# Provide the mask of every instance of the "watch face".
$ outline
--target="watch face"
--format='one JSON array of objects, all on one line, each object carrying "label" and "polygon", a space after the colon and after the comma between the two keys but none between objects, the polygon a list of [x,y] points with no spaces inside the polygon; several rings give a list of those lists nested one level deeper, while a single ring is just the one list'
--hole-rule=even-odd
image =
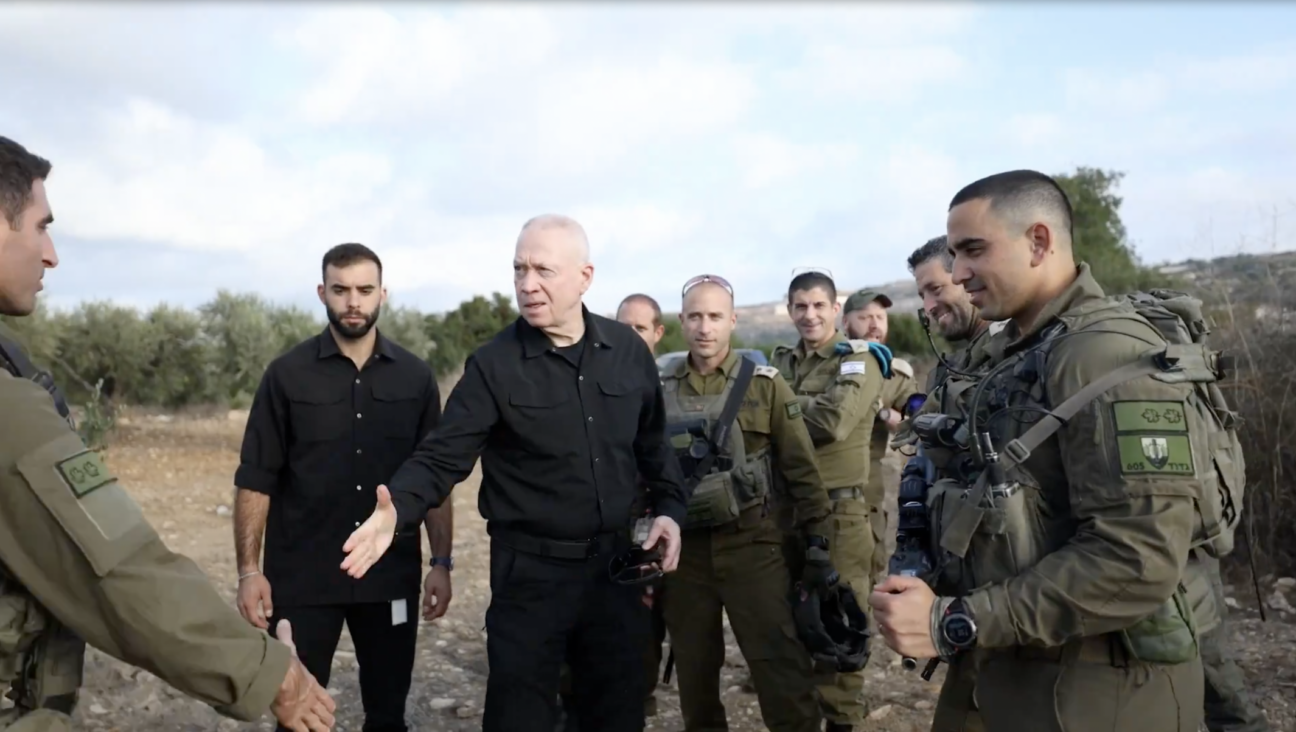
[{"label": "watch face", "polygon": [[970,644],[975,636],[975,629],[970,619],[963,615],[952,615],[945,622],[943,631],[949,643],[957,647],[964,647]]}]

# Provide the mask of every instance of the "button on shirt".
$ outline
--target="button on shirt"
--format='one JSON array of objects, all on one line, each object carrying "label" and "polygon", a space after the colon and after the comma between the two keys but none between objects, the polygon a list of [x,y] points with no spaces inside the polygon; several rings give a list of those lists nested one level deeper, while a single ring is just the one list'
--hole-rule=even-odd
[{"label": "button on shirt", "polygon": [[386,483],[440,418],[440,397],[434,373],[425,362],[378,333],[374,353],[361,370],[339,350],[329,328],[274,360],[266,370],[252,404],[235,479],[236,486],[271,496],[266,528],[264,571],[273,588],[276,605],[378,602],[418,596],[422,566],[418,521],[397,535],[391,548],[362,579],[351,578],[340,568],[345,540],[374,511],[377,485]]},{"label": "button on shirt", "polygon": [[680,469],[666,439],[664,401],[655,361],[643,340],[631,328],[583,309],[586,333],[574,347],[556,348],[544,333],[519,318],[468,358],[463,376],[450,395],[442,420],[389,483],[401,530],[415,525],[430,507],[441,505],[455,485],[467,478],[480,454],[482,470],[478,507],[489,526],[556,540],[580,540],[630,528],[639,488],[635,480],[641,472],[654,513],[671,517],[683,525],[688,497]]}]

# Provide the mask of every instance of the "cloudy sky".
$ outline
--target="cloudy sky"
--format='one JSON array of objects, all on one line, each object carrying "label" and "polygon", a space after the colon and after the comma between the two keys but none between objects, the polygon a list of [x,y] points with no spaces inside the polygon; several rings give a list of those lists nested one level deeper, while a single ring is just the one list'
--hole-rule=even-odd
[{"label": "cloudy sky", "polygon": [[647,291],[673,310],[682,281],[702,271],[729,276],[745,304],[778,299],[794,267],[829,267],[844,288],[905,278],[904,255],[944,228],[945,203],[960,186],[983,175],[1021,166],[1062,173],[1083,164],[1124,171],[1125,219],[1138,252],[1148,263],[1274,248],[1296,246],[1296,4],[1213,3],[936,5],[721,3],[422,4],[162,3],[71,5],[0,4],[1,131],[55,162],[49,186],[62,265],[47,276],[48,301],[58,307],[93,298],[146,306],[162,301],[193,307],[225,288],[314,307],[319,257],[333,243],[362,240],[381,253],[394,302],[444,311],[475,293],[512,292],[510,258],[518,228],[530,216],[547,210],[569,213],[587,225],[597,269],[587,303],[607,312],[629,291]]}]

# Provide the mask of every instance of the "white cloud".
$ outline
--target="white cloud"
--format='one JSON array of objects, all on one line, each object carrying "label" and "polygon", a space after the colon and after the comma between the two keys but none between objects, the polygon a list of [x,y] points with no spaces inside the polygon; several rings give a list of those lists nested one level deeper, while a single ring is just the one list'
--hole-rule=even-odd
[{"label": "white cloud", "polygon": [[52,154],[59,161],[58,174],[50,179],[51,196],[57,191],[60,230],[84,238],[137,239],[193,249],[248,251],[287,244],[307,232],[337,231],[355,227],[372,232],[372,223],[357,219],[355,213],[371,203],[376,190],[391,178],[391,164],[383,157],[351,152],[337,153],[302,164],[274,158],[255,141],[229,127],[203,124],[154,102],[136,99],[100,120],[100,155],[93,158],[59,156],[57,144]]},{"label": "white cloud", "polygon": [[[1286,47],[1218,49],[1216,55],[1146,52],[1157,61],[1145,65],[1114,54],[1097,67],[1066,68],[1047,56],[1022,62],[1016,40],[1036,32],[1031,15],[1009,18],[1010,10],[919,4],[467,6],[432,11],[410,6],[207,6],[118,8],[0,7],[0,67],[31,69],[15,82],[40,92],[40,104],[4,104],[0,127],[56,162],[50,187],[60,232],[87,242],[152,243],[158,272],[182,272],[181,260],[208,263],[192,285],[308,294],[318,277],[318,256],[329,245],[353,239],[375,245],[387,264],[387,282],[400,303],[417,292],[420,307],[451,308],[464,292],[512,291],[508,260],[523,221],[547,209],[572,214],[588,227],[599,269],[590,307],[607,312],[630,289],[676,296],[679,282],[704,270],[731,277],[744,297],[775,296],[795,265],[830,266],[847,287],[904,277],[904,254],[942,229],[948,197],[974,177],[1022,165],[1056,172],[1080,163],[1129,172],[1122,190],[1130,233],[1150,260],[1172,255],[1211,221],[1218,231],[1253,231],[1265,204],[1296,200],[1296,148],[1279,136],[1296,121],[1291,94],[1296,58]],[[148,301],[136,277],[120,296]],[[59,286],[75,287],[67,265]]]}]

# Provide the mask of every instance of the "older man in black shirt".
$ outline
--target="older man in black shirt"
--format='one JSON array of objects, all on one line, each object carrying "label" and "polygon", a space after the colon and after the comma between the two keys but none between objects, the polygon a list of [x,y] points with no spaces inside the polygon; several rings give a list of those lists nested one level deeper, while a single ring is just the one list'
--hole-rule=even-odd
[{"label": "older man in black shirt", "polygon": [[584,230],[573,220],[559,216],[541,216],[526,223],[518,239],[514,262],[515,288],[522,316],[467,359],[464,375],[450,396],[442,422],[392,478],[390,493],[380,488],[376,511],[345,543],[344,571],[362,577],[389,545],[393,531],[412,525],[427,506],[438,506],[481,458],[483,478],[478,502],[491,536],[491,602],[486,618],[490,667],[483,730],[504,732],[554,729],[560,661],[570,661],[579,728],[604,732],[636,732],[644,728],[642,651],[648,639],[648,612],[641,587],[619,584],[610,578],[610,561],[632,547],[630,532],[638,489],[635,476],[642,474],[655,517],[642,548],[661,545],[663,571],[676,569],[688,496],[679,467],[666,440],[664,402],[655,362],[643,340],[627,326],[589,312],[580,301],[594,276]]},{"label": "older man in black shirt", "polygon": [[[266,370],[251,408],[236,476],[235,534],[239,573],[239,609],[248,620],[262,629],[272,624],[267,616],[290,619],[304,664],[325,687],[344,621],[354,641],[366,718],[363,732],[405,732],[404,714],[415,655],[421,557],[417,520],[395,537],[390,554],[361,580],[337,571],[340,544],[371,512],[377,487],[388,480],[440,418],[440,397],[433,371],[423,360],[384,337],[375,327],[385,293],[381,285],[381,262],[371,250],[359,244],[342,244],[330,250],[323,259],[324,282],[318,290],[329,320],[328,328],[274,360]],[[452,504],[422,513],[434,557],[423,589],[436,606],[426,617],[440,617],[450,599]],[[265,574],[257,569],[263,530],[265,537]]]}]

